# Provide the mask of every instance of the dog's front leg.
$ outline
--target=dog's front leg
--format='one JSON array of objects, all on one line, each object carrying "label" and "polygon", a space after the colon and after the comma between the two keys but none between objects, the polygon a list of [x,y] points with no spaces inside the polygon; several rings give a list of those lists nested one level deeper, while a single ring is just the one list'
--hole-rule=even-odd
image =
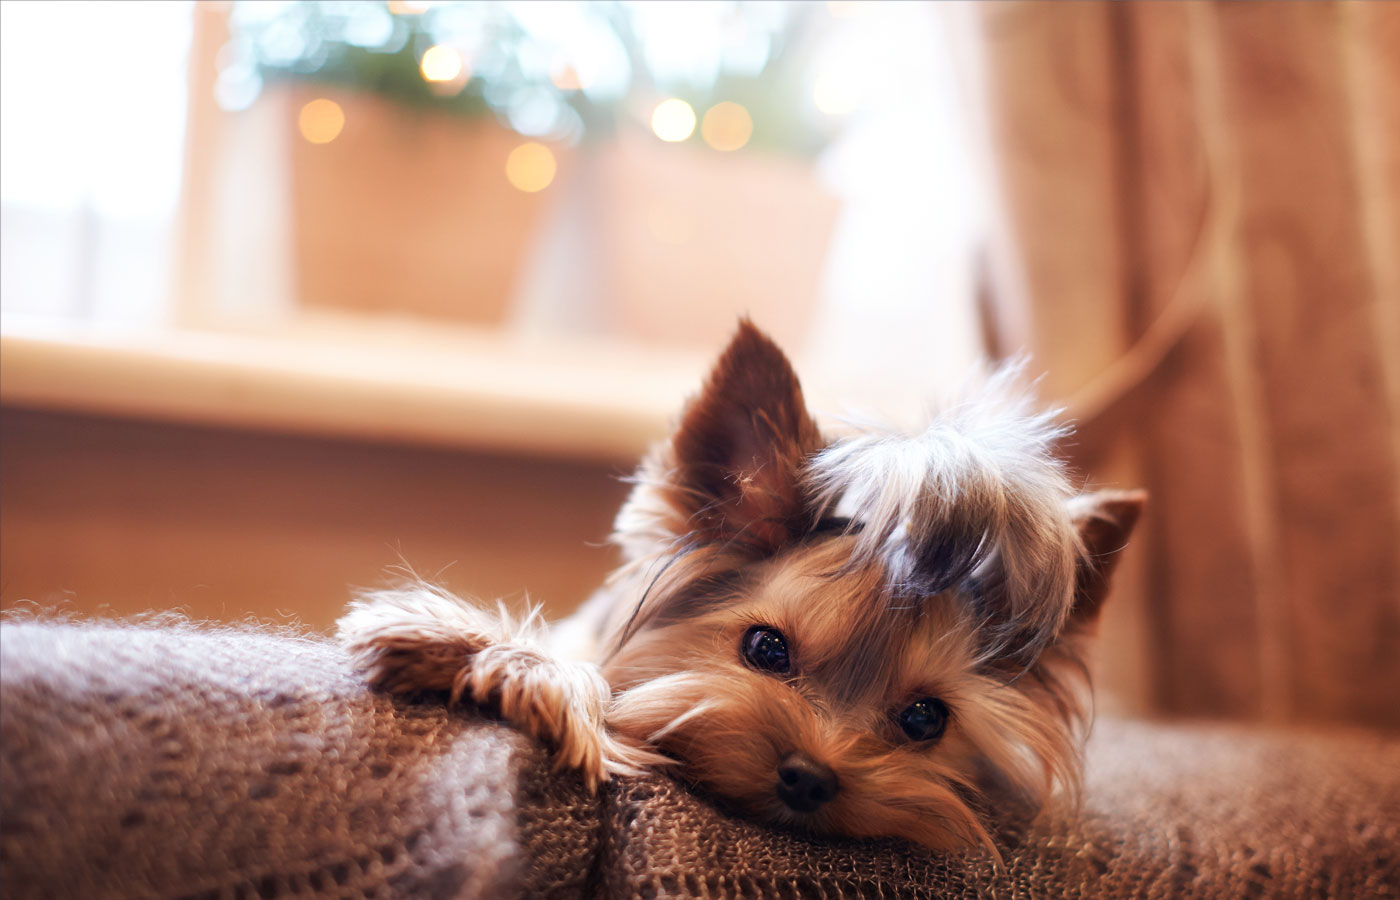
[{"label": "dog's front leg", "polygon": [[371,594],[355,602],[337,624],[337,635],[372,686],[392,692],[447,691],[451,704],[466,698],[497,708],[506,720],[553,747],[556,768],[578,769],[591,790],[614,774],[632,773],[662,758],[607,731],[604,713],[610,700],[610,687],[593,664],[555,658],[547,649],[545,627],[534,612],[518,620],[503,609],[485,610],[428,585]]}]

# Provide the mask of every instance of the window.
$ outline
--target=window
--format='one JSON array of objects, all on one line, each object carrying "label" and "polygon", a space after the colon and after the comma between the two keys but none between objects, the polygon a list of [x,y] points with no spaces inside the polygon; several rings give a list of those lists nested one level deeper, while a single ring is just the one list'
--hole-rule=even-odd
[{"label": "window", "polygon": [[[569,360],[584,388],[652,416],[636,367],[670,387],[691,383],[741,314],[751,314],[803,363],[815,401],[833,411],[878,396],[896,417],[960,374],[977,354],[973,265],[987,218],[953,60],[955,17],[936,5],[896,3],[292,3],[5,3],[3,35],[3,304],[5,336],[126,340],[132,352],[241,363],[240,372],[262,359],[305,373],[323,360],[342,384],[398,379],[401,386],[500,389],[508,373]],[[467,374],[462,355],[499,362]],[[213,396],[187,401],[182,415],[195,415]]]}]

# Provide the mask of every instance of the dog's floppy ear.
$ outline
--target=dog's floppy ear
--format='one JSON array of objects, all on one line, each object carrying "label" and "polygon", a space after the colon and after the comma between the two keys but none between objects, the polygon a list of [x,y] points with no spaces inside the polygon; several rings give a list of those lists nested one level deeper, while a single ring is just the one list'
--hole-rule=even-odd
[{"label": "dog's floppy ear", "polygon": [[618,528],[624,547],[636,546],[638,538],[661,539],[692,535],[703,541],[723,540],[761,552],[772,552],[810,527],[809,512],[800,476],[804,463],[822,444],[821,434],[806,409],[799,381],[783,352],[748,320],[741,320],[738,331],[713,368],[701,392],[686,406],[675,434],[642,465],[638,487],[619,517]]},{"label": "dog's floppy ear", "polygon": [[1074,602],[1070,620],[1071,626],[1092,626],[1097,620],[1104,600],[1108,593],[1110,579],[1120,559],[1122,550],[1141,515],[1147,499],[1146,491],[1105,491],[1077,496],[1071,502],[1071,513],[1082,547],[1082,553],[1076,564]]}]

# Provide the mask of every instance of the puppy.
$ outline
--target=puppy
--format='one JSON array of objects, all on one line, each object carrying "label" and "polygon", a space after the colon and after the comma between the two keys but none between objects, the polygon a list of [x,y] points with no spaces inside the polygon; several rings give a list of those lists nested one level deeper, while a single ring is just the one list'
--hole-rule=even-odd
[{"label": "puppy", "polygon": [[548,630],[534,612],[519,619],[420,585],[362,596],[339,623],[339,635],[372,685],[393,692],[435,690],[495,707],[503,717],[552,747],[558,767],[578,770],[591,788],[612,776],[665,767],[742,813],[800,831],[861,837],[896,836],[940,850],[992,845],[989,829],[999,797],[1040,808],[1054,795],[1076,796],[1091,701],[1085,656],[1111,571],[1145,500],[1141,492],[1076,495],[1052,445],[1066,432],[995,378],[985,397],[945,411],[918,435],[867,430],[829,441],[806,410],[799,382],[782,351],[745,321],[670,436],[644,459],[615,527],[624,563],[576,615]]}]

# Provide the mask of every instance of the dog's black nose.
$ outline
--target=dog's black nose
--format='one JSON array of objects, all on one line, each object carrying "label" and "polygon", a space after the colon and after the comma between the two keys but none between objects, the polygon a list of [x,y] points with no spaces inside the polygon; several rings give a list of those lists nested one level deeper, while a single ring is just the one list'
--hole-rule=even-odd
[{"label": "dog's black nose", "polygon": [[813,761],[799,753],[792,753],[778,765],[777,795],[793,811],[812,812],[835,798],[838,790],[838,782],[834,773],[828,768]]}]

